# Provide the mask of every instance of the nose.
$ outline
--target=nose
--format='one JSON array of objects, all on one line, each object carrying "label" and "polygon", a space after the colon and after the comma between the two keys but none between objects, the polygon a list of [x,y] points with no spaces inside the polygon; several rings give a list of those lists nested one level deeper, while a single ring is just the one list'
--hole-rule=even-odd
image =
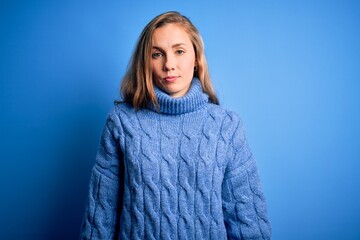
[{"label": "nose", "polygon": [[175,70],[175,59],[173,57],[168,55],[165,60],[163,68],[164,71],[170,71]]}]

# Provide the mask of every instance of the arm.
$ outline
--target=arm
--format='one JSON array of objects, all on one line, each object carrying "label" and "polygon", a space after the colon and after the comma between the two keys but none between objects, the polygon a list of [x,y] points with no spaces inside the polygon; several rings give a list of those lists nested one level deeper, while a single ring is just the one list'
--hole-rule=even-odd
[{"label": "arm", "polygon": [[80,239],[112,239],[116,237],[118,231],[117,226],[121,212],[122,204],[123,174],[123,161],[120,146],[120,134],[121,128],[119,119],[114,110],[109,114],[104,127],[98,152],[96,158],[96,162],[92,170],[89,187],[89,193],[83,222],[82,226]]},{"label": "arm", "polygon": [[229,158],[222,187],[222,191],[224,218],[228,237],[230,239],[271,239],[271,227],[267,215],[267,210],[265,198],[262,192],[257,167],[243,129],[240,121],[234,134],[232,141],[231,151],[229,151]]}]

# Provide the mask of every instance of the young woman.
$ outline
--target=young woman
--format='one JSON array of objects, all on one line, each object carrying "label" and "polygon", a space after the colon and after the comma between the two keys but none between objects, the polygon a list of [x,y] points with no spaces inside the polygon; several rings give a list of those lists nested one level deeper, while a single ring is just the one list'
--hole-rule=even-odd
[{"label": "young woman", "polygon": [[109,114],[104,128],[95,166],[93,167],[90,185],[89,197],[81,233],[81,239],[271,239],[271,228],[268,220],[265,199],[262,193],[256,164],[247,142],[240,118],[234,112],[221,108],[210,81],[202,40],[197,29],[188,19],[177,12],[167,12],[156,17],[145,27],[138,41],[127,72],[122,82],[121,91],[123,102],[117,103]]}]

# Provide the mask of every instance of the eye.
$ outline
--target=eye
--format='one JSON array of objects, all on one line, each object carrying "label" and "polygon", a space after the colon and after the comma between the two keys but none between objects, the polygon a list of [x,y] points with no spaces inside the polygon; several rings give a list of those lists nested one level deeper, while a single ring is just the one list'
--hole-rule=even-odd
[{"label": "eye", "polygon": [[185,53],[185,51],[180,49],[178,50],[176,50],[176,54],[179,55],[181,55]]},{"label": "eye", "polygon": [[156,59],[162,57],[163,55],[163,54],[159,52],[154,52],[156,53],[152,53],[152,58]]}]

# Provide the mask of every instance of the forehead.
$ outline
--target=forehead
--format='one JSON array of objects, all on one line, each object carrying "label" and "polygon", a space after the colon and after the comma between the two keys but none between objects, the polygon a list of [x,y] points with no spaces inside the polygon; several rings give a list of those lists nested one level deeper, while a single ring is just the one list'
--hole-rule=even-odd
[{"label": "forehead", "polygon": [[154,30],[152,37],[152,45],[155,46],[166,46],[175,44],[182,43],[186,45],[192,44],[189,35],[185,29],[184,27],[179,24],[167,24],[163,26]]}]

